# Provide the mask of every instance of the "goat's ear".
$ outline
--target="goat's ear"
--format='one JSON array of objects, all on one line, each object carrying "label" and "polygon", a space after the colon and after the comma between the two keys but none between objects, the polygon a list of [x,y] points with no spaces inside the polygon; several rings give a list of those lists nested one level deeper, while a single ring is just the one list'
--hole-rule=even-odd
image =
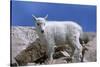
[{"label": "goat's ear", "polygon": [[34,15],[32,15],[33,19],[37,20],[36,19],[36,16]]},{"label": "goat's ear", "polygon": [[48,18],[48,14],[43,18],[47,19]]}]

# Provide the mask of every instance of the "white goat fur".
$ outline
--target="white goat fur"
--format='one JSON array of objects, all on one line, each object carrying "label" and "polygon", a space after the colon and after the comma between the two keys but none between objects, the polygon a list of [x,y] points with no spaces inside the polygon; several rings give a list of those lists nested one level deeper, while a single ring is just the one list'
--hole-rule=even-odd
[{"label": "white goat fur", "polygon": [[[69,44],[67,45],[71,46],[73,52],[72,55],[75,59],[73,62],[80,62],[80,56],[82,48],[82,47],[79,41],[80,34],[82,33],[82,27],[76,23],[71,21],[48,21],[44,18],[38,17],[37,19],[35,16],[36,24],[36,26],[37,32],[42,43],[46,44],[47,48],[47,54],[50,61],[50,63],[52,63],[53,57],[54,56],[52,56],[54,52],[54,48],[55,46],[59,46]],[[44,31],[43,33],[40,31]],[[38,22],[39,25],[37,25]]]}]

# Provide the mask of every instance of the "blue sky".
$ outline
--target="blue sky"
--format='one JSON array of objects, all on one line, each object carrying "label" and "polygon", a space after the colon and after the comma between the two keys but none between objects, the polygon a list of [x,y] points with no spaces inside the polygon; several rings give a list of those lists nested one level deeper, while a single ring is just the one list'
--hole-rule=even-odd
[{"label": "blue sky", "polygon": [[12,1],[11,6],[11,25],[14,26],[34,26],[35,23],[33,19],[32,18],[32,14],[33,14],[38,17],[44,17],[47,13],[48,15],[47,21],[48,20],[66,21],[64,20],[68,21],[74,21],[81,25],[82,26],[84,31],[92,32],[96,32],[96,6],[90,5],[81,5],[69,4],[65,4],[49,3],[33,2],[17,1]]}]

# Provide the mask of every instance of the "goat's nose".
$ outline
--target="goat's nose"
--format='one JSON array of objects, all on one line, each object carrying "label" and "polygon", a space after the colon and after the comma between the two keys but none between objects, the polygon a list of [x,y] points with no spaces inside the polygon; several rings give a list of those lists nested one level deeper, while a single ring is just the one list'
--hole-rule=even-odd
[{"label": "goat's nose", "polygon": [[44,30],[41,30],[41,33],[44,33]]}]

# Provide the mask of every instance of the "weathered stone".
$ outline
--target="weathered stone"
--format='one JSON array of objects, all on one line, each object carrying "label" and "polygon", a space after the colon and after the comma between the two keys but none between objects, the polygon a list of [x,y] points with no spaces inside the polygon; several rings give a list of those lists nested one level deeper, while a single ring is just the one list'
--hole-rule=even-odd
[{"label": "weathered stone", "polygon": [[19,53],[15,58],[19,65],[23,65],[24,63],[24,65],[30,62],[33,62],[39,59],[44,56],[46,52],[44,51],[46,51],[44,46],[41,46],[40,43],[39,39],[36,39],[36,41],[32,43],[24,50]]},{"label": "weathered stone", "polygon": [[88,42],[94,40],[92,39],[96,37],[96,33],[94,32],[85,32],[81,34],[83,35],[80,36],[80,44],[81,42],[81,45],[83,40],[86,45]]},{"label": "weathered stone", "polygon": [[85,52],[84,59],[85,62],[96,62],[97,60],[97,49],[96,42],[96,38],[97,37],[93,38],[93,40],[88,42],[86,45],[86,46],[88,50],[88,51]]},{"label": "weathered stone", "polygon": [[[11,46],[12,51],[11,54],[12,54],[11,58],[12,62],[11,63],[15,65],[16,61],[17,61],[17,64],[22,65],[34,65],[41,64],[45,64],[47,58],[46,51],[46,47],[45,45],[41,45],[41,44],[35,31],[36,30],[31,27],[14,27],[12,31],[12,37],[11,35],[12,39],[11,37],[12,43],[11,41],[12,47]],[[85,57],[84,61],[91,62],[97,61],[96,60],[96,40],[95,36],[96,38],[96,33],[93,33],[89,32],[91,33],[86,32],[84,35],[84,39],[83,37],[82,41],[85,41],[86,46],[88,49],[89,50],[85,52],[84,57]],[[55,60],[54,64],[58,63],[62,64],[60,63],[68,63],[68,61],[71,63],[70,61],[73,59],[68,56],[71,55],[72,50],[71,49],[69,46],[58,46],[60,47],[55,47],[54,60]]]}]

